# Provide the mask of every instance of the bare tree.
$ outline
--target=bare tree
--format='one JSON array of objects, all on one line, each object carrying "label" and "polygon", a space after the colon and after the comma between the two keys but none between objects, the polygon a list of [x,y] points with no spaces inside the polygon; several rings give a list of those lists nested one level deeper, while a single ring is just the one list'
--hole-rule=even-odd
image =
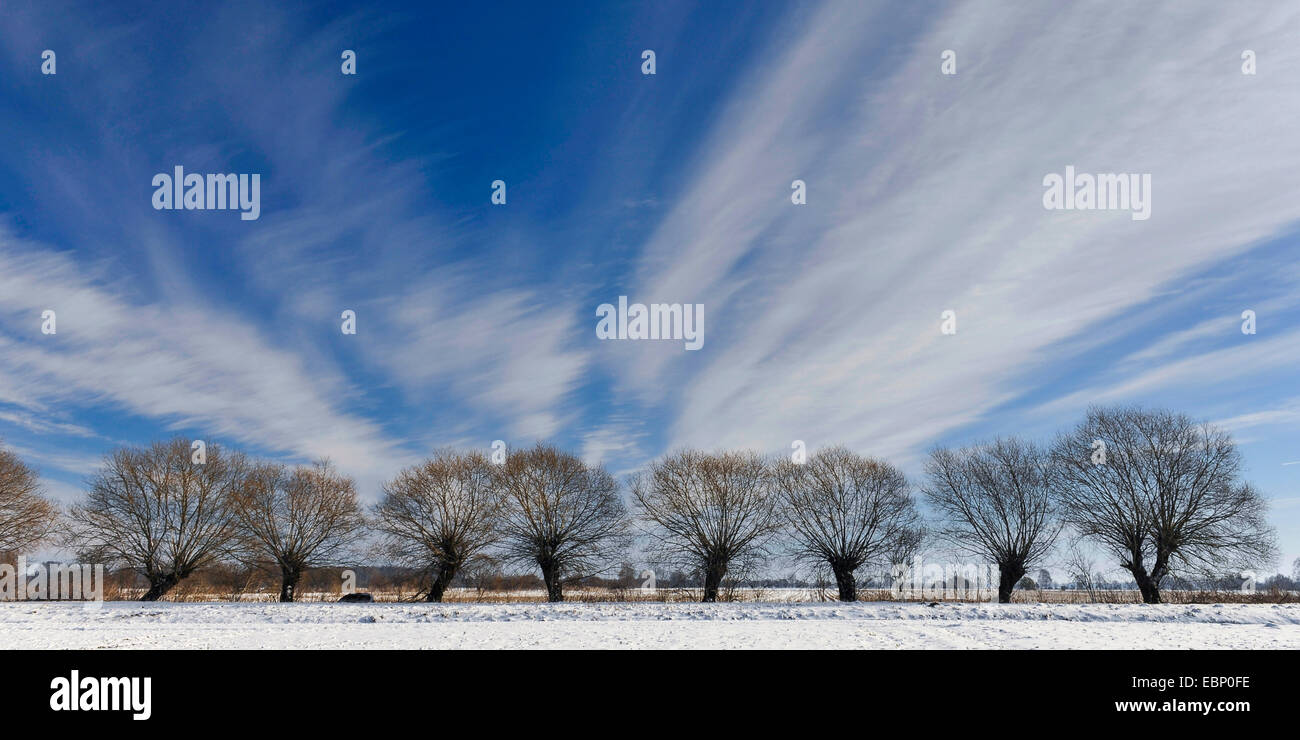
[{"label": "bare tree", "polygon": [[493,485],[504,500],[501,528],[505,556],[512,561],[532,564],[540,567],[550,602],[563,601],[563,582],[596,573],[610,566],[627,546],[628,517],[616,481],[601,467],[588,466],[580,458],[549,445],[539,444],[529,450],[510,452],[503,464],[493,467]]},{"label": "bare tree", "polygon": [[41,494],[38,472],[25,465],[19,457],[10,450],[0,448],[0,553],[19,552],[38,545],[52,535],[59,518],[58,508]]},{"label": "bare tree", "polygon": [[384,497],[375,508],[376,526],[384,534],[383,549],[396,559],[430,573],[430,586],[425,597],[428,602],[440,602],[446,589],[461,570],[481,558],[485,550],[498,539],[497,525],[503,499],[493,485],[490,462],[478,452],[460,453],[443,449],[421,464],[402,471],[395,479],[384,486]]},{"label": "bare tree", "polygon": [[842,446],[817,452],[802,465],[786,460],[776,466],[776,484],[784,503],[782,512],[789,527],[798,559],[831,569],[836,580],[840,601],[857,601],[857,570],[868,564],[882,565],[890,557],[912,548],[921,530],[920,518],[910,491],[910,485],[901,471],[886,462],[860,456]]},{"label": "bare tree", "polygon": [[1250,569],[1271,561],[1275,557],[1274,534],[1266,519],[1266,501],[1250,484],[1240,481],[1241,458],[1229,434],[1211,425],[1195,423],[1189,416],[1163,410],[1146,410],[1135,407],[1093,407],[1078,428],[1060,436],[1052,452],[1060,473],[1056,488],[1067,520],[1079,533],[1095,540],[1132,574],[1146,603],[1160,603],[1160,584],[1177,566],[1201,572]]},{"label": "bare tree", "polygon": [[652,463],[647,470],[632,478],[631,490],[657,559],[682,566],[701,574],[704,583],[703,602],[717,601],[719,589],[729,571],[763,557],[771,540],[780,527],[780,496],[776,493],[771,467],[760,455],[750,452],[724,452],[711,454],[685,449]]},{"label": "bare tree", "polygon": [[80,548],[83,557],[121,562],[145,576],[150,586],[142,600],[150,601],[158,599],[197,569],[210,564],[232,549],[236,522],[230,498],[245,484],[250,466],[240,453],[228,453],[217,445],[206,446],[206,461],[195,460],[188,440],[179,438],[147,447],[118,449],[106,456],[104,466],[93,479],[85,500],[69,510],[71,542]]},{"label": "bare tree", "polygon": [[1085,590],[1088,594],[1090,602],[1096,602],[1100,579],[1100,575],[1096,567],[1096,561],[1084,548],[1081,542],[1075,541],[1066,550],[1064,566],[1076,588]]},{"label": "bare tree", "polygon": [[1027,571],[1049,553],[1062,527],[1054,506],[1051,490],[1052,471],[1049,455],[1031,443],[1013,438],[1003,438],[957,450],[942,448],[932,451],[926,466],[927,481],[921,490],[942,519],[936,532],[959,552],[995,563],[999,570],[999,603],[1009,603],[1014,588]]},{"label": "bare tree", "polygon": [[335,564],[337,559],[349,553],[364,534],[365,520],[353,480],[341,474],[324,458],[310,466],[299,466],[290,471],[278,464],[266,464],[257,467],[247,478],[247,484],[235,489],[232,496],[244,558],[253,563],[268,563],[279,571],[281,579],[280,602],[294,602],[298,585],[305,571],[311,568]]}]

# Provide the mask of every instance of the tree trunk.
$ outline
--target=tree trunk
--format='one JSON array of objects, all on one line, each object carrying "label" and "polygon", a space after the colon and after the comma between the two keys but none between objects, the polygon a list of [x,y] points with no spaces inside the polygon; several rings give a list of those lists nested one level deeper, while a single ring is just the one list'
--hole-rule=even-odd
[{"label": "tree trunk", "polygon": [[548,563],[540,564],[548,596],[548,602],[563,602],[562,585],[558,566]]},{"label": "tree trunk", "polygon": [[163,575],[149,576],[150,587],[141,600],[144,601],[157,601],[175,586],[181,580],[174,574],[168,573]]},{"label": "tree trunk", "polygon": [[1139,566],[1130,569],[1136,581],[1144,603],[1149,604],[1157,604],[1161,603],[1161,599],[1158,582],[1157,580],[1148,575],[1144,568]]},{"label": "tree trunk", "polygon": [[282,566],[282,580],[279,601],[283,603],[293,602],[295,599],[296,589],[301,577],[301,570],[299,569]]},{"label": "tree trunk", "polygon": [[706,566],[704,582],[704,590],[702,602],[709,603],[716,602],[718,598],[719,590],[727,569],[725,564],[719,564],[715,563]]},{"label": "tree trunk", "polygon": [[1159,584],[1167,567],[1163,558],[1157,556],[1155,565],[1149,573],[1146,568],[1141,553],[1134,553],[1129,564],[1125,566],[1132,574],[1142,596],[1143,603],[1150,604],[1157,604],[1161,603]]},{"label": "tree trunk", "polygon": [[449,586],[455,575],[457,570],[456,565],[443,563],[436,568],[436,573],[429,592],[426,598],[426,602],[442,602],[445,591]]},{"label": "tree trunk", "polygon": [[856,579],[854,570],[844,565],[832,565],[838,588],[840,601],[849,602],[857,601],[856,588]]},{"label": "tree trunk", "polygon": [[999,586],[998,595],[999,603],[1010,603],[1014,587],[1025,574],[1024,564],[1016,563],[999,564]]}]

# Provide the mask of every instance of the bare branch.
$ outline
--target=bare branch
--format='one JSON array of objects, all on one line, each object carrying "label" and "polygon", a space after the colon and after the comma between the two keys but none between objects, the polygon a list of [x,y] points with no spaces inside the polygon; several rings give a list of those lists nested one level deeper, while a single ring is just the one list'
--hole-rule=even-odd
[{"label": "bare branch", "polygon": [[228,553],[234,540],[236,521],[230,501],[245,483],[251,467],[241,453],[228,453],[216,445],[208,445],[205,463],[193,461],[189,440],[179,438],[145,447],[118,449],[106,456],[103,468],[92,481],[86,499],[69,511],[71,543],[88,558],[121,562],[141,573],[151,585],[143,600],[156,600],[197,569],[207,565]]},{"label": "bare branch", "polygon": [[353,480],[338,473],[328,460],[321,460],[308,467],[301,466],[289,471],[282,465],[264,464],[251,471],[245,484],[235,490],[232,500],[245,556],[255,562],[270,562],[281,574],[281,602],[293,602],[298,584],[307,569],[333,564],[336,558],[350,551],[362,537],[365,522]]},{"label": "bare branch", "polygon": [[[1055,487],[1068,522],[1081,534],[1095,540],[1134,576],[1146,602],[1159,603],[1161,582],[1177,568],[1206,572],[1251,568],[1271,562],[1275,555],[1275,533],[1266,520],[1266,501],[1252,486],[1240,480],[1241,458],[1229,434],[1208,424],[1198,424],[1184,414],[1132,407],[1094,408],[1076,429],[1059,437],[1052,453],[1060,473]],[[1091,453],[1095,439],[1104,442],[1106,451],[1105,463],[1094,462]]]},{"label": "bare branch", "polygon": [[860,456],[841,446],[816,453],[803,464],[784,461],[776,466],[777,487],[783,499],[783,515],[795,545],[798,558],[830,569],[836,578],[840,600],[856,601],[857,571],[865,565],[888,565],[887,561],[914,549],[922,536],[921,521],[910,492],[910,486],[902,472],[886,462]]},{"label": "bare branch", "polygon": [[481,557],[486,549],[497,541],[499,534],[497,528],[503,497],[493,486],[491,465],[482,454],[476,452],[460,453],[443,449],[421,464],[405,470],[385,486],[383,499],[375,508],[376,526],[384,536],[383,549],[391,558],[428,572],[430,579],[426,601],[441,601],[445,591],[458,572]]},{"label": "bare branch", "polygon": [[767,462],[754,452],[727,452],[708,454],[692,450],[683,450],[651,464],[648,471],[632,478],[631,489],[657,558],[666,562],[677,563],[701,575],[704,582],[703,601],[716,601],[721,583],[729,571],[766,555],[769,542],[780,527],[780,500],[773,487],[773,478]]},{"label": "bare branch", "polygon": [[20,552],[39,545],[52,536],[59,519],[58,507],[41,495],[39,477],[35,470],[28,467],[11,451],[0,448],[0,554],[10,552]]},{"label": "bare branch", "polygon": [[533,564],[541,568],[550,601],[563,601],[563,581],[576,579],[608,568],[627,546],[628,518],[616,481],[603,468],[587,466],[580,458],[552,446],[539,444],[532,449],[510,453],[504,464],[493,467],[493,485],[504,500],[501,528],[505,557],[516,562]]},{"label": "bare branch", "polygon": [[1013,438],[1003,438],[957,450],[942,448],[932,451],[926,466],[927,480],[922,489],[927,499],[941,517],[936,533],[959,552],[997,564],[1000,576],[999,601],[1008,603],[1016,583],[1049,553],[1062,527],[1051,493],[1053,473],[1050,458],[1045,451],[1029,442]]}]

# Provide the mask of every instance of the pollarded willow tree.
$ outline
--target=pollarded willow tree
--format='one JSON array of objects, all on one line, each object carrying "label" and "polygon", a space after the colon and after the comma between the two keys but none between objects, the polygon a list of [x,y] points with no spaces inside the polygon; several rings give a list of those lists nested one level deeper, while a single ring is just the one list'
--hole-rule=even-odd
[{"label": "pollarded willow tree", "polygon": [[1195,573],[1221,573],[1231,569],[1251,569],[1271,562],[1275,555],[1275,533],[1266,520],[1267,503],[1257,490],[1241,479],[1241,457],[1229,433],[1211,425],[1197,423],[1185,414],[1134,407],[1094,407],[1075,429],[1060,436],[1051,453],[1060,472],[1055,487],[1066,521],[1081,534],[1097,542],[1132,574],[1146,603],[1159,603],[1161,583],[1177,569]]},{"label": "pollarded willow tree", "polygon": [[902,472],[887,462],[860,456],[842,446],[817,452],[802,464],[784,460],[775,467],[776,487],[783,501],[782,512],[799,559],[831,570],[836,580],[840,601],[857,601],[857,572],[867,564],[885,565],[890,560],[914,549],[921,536],[922,526],[908,482]]},{"label": "pollarded willow tree", "polygon": [[529,450],[509,452],[503,464],[493,466],[493,485],[503,500],[501,521],[502,548],[507,559],[540,567],[550,602],[563,601],[563,583],[605,570],[616,562],[628,545],[628,519],[617,482],[602,467],[586,465],[580,458],[549,445],[539,444]]},{"label": "pollarded willow tree", "polygon": [[230,553],[234,541],[237,522],[232,505],[232,496],[246,484],[251,467],[243,454],[227,452],[216,444],[207,446],[205,455],[194,454],[189,441],[179,438],[145,447],[120,448],[107,455],[84,500],[70,509],[70,541],[89,562],[119,562],[145,576],[150,587],[142,598],[147,601],[158,599],[195,571]]},{"label": "pollarded willow tree", "polygon": [[1032,443],[1014,438],[1002,438],[986,444],[979,444],[956,450],[942,448],[932,451],[926,466],[927,479],[921,490],[941,518],[935,532],[960,553],[994,562],[999,570],[998,602],[1008,603],[1016,585],[1030,568],[1040,563],[1050,551],[1062,528],[1052,493],[1053,469],[1050,454]]},{"label": "pollarded willow tree", "polygon": [[762,456],[752,452],[724,452],[711,454],[685,449],[650,464],[649,469],[631,478],[631,492],[651,543],[651,554],[657,560],[682,566],[703,578],[703,602],[717,601],[720,587],[730,571],[755,564],[767,554],[769,544],[781,527],[780,496],[776,493],[771,466]]},{"label": "pollarded willow tree", "polygon": [[0,448],[0,554],[21,552],[38,545],[53,535],[59,516],[58,508],[41,494],[39,475],[10,450]]},{"label": "pollarded willow tree", "polygon": [[232,498],[233,509],[237,519],[241,558],[257,565],[278,570],[281,578],[280,602],[293,602],[302,575],[309,569],[333,564],[352,553],[364,534],[365,520],[353,480],[339,473],[328,460],[320,460],[311,465],[290,469],[278,464],[261,464],[247,476],[246,484],[235,489]]},{"label": "pollarded willow tree", "polygon": [[374,510],[376,527],[383,535],[383,550],[391,557],[428,573],[430,580],[426,601],[440,602],[446,589],[462,568],[480,558],[499,538],[498,523],[504,498],[493,485],[491,464],[484,455],[476,452],[463,453],[442,449],[423,463],[401,471],[394,480],[385,484],[383,497]]}]

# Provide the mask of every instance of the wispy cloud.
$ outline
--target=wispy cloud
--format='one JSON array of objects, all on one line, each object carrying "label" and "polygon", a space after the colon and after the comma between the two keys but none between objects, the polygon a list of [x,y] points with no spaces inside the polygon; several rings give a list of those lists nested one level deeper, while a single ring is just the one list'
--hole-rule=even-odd
[{"label": "wispy cloud", "polygon": [[[808,15],[797,41],[768,55],[772,63],[739,88],[679,202],[644,248],[641,294],[704,303],[710,312],[707,359],[668,352],[619,357],[624,381],[677,407],[672,442],[784,448],[792,438],[822,437],[889,454],[904,453],[967,424],[1026,390],[1025,381],[1052,361],[1048,347],[1107,328],[1105,322],[1157,296],[1167,284],[1213,262],[1231,257],[1300,220],[1300,202],[1280,196],[1295,188],[1300,147],[1288,124],[1300,108],[1284,74],[1244,79],[1225,37],[1249,26],[1251,45],[1279,65],[1300,63],[1284,29],[1297,20],[1296,11],[1273,7],[1257,24],[1224,6],[1202,5],[1145,28],[1143,44],[1132,44],[1130,9],[1102,5],[1018,8],[1013,18],[978,4],[960,5],[907,45],[906,54],[872,74],[836,74],[864,46],[879,42],[867,32],[884,6],[831,3]],[[1126,214],[1047,212],[1041,207],[1042,177],[1069,164],[1097,171],[1150,172],[1154,179],[1154,217],[1135,223]],[[1166,383],[1210,381],[1219,370],[1294,362],[1298,337],[1274,335],[1250,347],[1149,366],[1120,386],[1083,390],[1057,401],[1060,406],[1127,397]],[[808,180],[809,206],[791,206],[787,187],[795,177]],[[957,76],[939,75],[939,53],[959,49]],[[958,312],[958,335],[939,334],[940,313],[947,308]],[[836,100],[859,101],[827,117]]]},{"label": "wispy cloud", "polygon": [[[359,472],[372,473],[391,466],[399,453],[374,423],[337,410],[334,400],[347,392],[343,379],[327,368],[306,368],[297,356],[268,344],[256,327],[227,312],[196,303],[160,305],[132,302],[122,289],[84,277],[74,262],[59,254],[30,252],[11,236],[0,236],[0,314],[5,318],[0,339],[0,372],[8,377],[27,404],[78,406],[96,403],[136,416],[158,420],[171,429],[193,428],[215,440],[232,440],[283,453],[331,457]],[[41,334],[41,313],[46,309],[56,311],[57,334]]]},{"label": "wispy cloud", "polygon": [[[1283,479],[1300,405],[1277,381],[1300,361],[1294,259],[1258,251],[1300,224],[1299,95],[1287,70],[1300,68],[1300,9],[1277,3],[1245,12],[1221,3],[1169,4],[1139,17],[1122,4],[949,4],[901,12],[897,3],[832,0],[785,11],[754,10],[731,36],[696,30],[722,45],[694,58],[685,37],[697,17],[680,7],[655,10],[662,74],[645,80],[635,64],[646,26],[613,41],[599,24],[566,30],[581,42],[509,51],[557,54],[546,75],[520,75],[523,63],[477,64],[475,44],[432,48],[406,19],[328,18],[251,3],[225,4],[194,26],[160,34],[157,19],[96,23],[101,16],[23,7],[0,30],[0,58],[31,73],[4,76],[0,127],[23,145],[0,149],[6,202],[18,203],[0,234],[0,432],[52,468],[74,474],[109,446],[186,430],[294,459],[328,455],[370,486],[434,446],[555,438],[621,473],[676,445],[787,450],[795,438],[814,448],[838,442],[912,466],[929,445],[960,436],[1049,431],[1090,403],[1182,398],[1188,410],[1271,443],[1266,467]],[[255,224],[150,210],[150,174],[176,164],[264,172],[263,213]],[[1083,171],[1151,173],[1154,210],[1146,222],[1123,213],[1044,211],[1041,178],[1069,164]],[[594,307],[622,294],[636,301],[705,304],[705,346],[596,341]],[[58,79],[38,80],[31,45],[53,27],[86,41],[62,55]],[[338,74],[339,48],[362,49],[358,78]],[[510,206],[488,207],[488,182],[508,178]],[[1259,335],[1241,335],[1238,316],[1246,307],[1259,312]],[[427,80],[456,64],[482,73],[473,79]],[[1241,45],[1260,57],[1259,75],[1239,74]],[[58,310],[58,335],[39,334],[43,309]],[[358,311],[358,334],[339,334],[342,310]],[[957,75],[939,74],[942,50],[957,51]],[[792,180],[807,182],[808,204],[790,203]],[[957,334],[939,333],[942,311],[957,311]],[[573,79],[541,91],[561,71]],[[159,76],[158,58],[178,59]]]}]

